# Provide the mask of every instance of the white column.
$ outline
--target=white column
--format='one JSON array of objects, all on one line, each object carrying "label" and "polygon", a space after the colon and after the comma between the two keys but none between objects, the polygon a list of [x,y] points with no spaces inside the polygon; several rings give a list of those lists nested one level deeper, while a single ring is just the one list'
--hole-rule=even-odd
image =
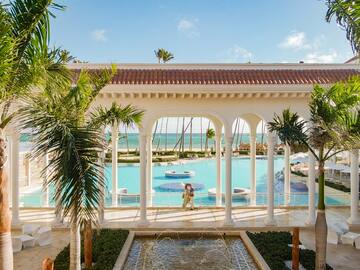
[{"label": "white column", "polygon": [[31,186],[31,161],[30,157],[26,157],[26,155],[24,155],[24,159],[26,166],[26,174],[27,178],[26,180],[26,184],[28,187]]},{"label": "white column", "polygon": [[256,130],[254,135],[253,131],[250,136],[250,172],[251,190],[251,205],[256,205]]},{"label": "white column", "polygon": [[308,159],[308,206],[308,217],[306,221],[306,224],[311,225],[315,224],[316,217],[315,206],[315,174],[316,176],[315,167],[315,157],[311,151],[309,151],[308,154],[309,158]]},{"label": "white column", "polygon": [[221,129],[216,135],[216,206],[221,206],[222,204],[222,182],[221,155]]},{"label": "white column", "polygon": [[[104,181],[103,185],[100,185],[100,191],[99,208],[98,215],[99,223],[103,223],[105,220],[104,214],[105,204],[105,191],[106,193],[105,187],[106,183],[105,174],[105,150],[104,148],[100,155],[99,159],[100,169],[101,176],[102,176]],[[101,133],[105,142],[105,138],[106,140],[105,128],[103,128],[102,133]]]},{"label": "white column", "polygon": [[272,225],[276,225],[276,222],[274,218],[274,152],[275,134],[271,132],[268,132],[267,135],[267,217],[265,221],[265,224],[269,226]]},{"label": "white column", "polygon": [[150,135],[148,135],[146,141],[147,154],[146,175],[146,179],[147,183],[146,187],[148,194],[147,198],[148,200],[148,206],[150,206],[151,207],[153,202],[152,201],[153,198],[151,197],[153,196],[152,191],[152,150],[152,136]]},{"label": "white column", "polygon": [[47,168],[49,163],[49,159],[48,154],[45,154],[43,157],[44,170],[43,173],[44,181],[43,198],[43,205],[44,207],[48,207],[49,205],[49,193],[48,178],[48,168]]},{"label": "white column", "polygon": [[11,165],[12,187],[12,224],[15,225],[20,223],[19,212],[19,153],[20,133],[14,130],[11,136]]},{"label": "white column", "polygon": [[[56,199],[55,202],[55,206],[57,211],[55,211],[55,217],[54,224],[57,225],[62,224],[63,222],[62,207],[60,199]],[[57,190],[61,188],[58,184],[55,188],[57,189]]]},{"label": "white column", "polygon": [[290,191],[291,193],[290,184],[290,146],[286,144],[285,146],[284,161],[284,202],[285,204],[289,204],[290,202]]},{"label": "white column", "polygon": [[226,177],[225,204],[225,218],[224,225],[229,226],[233,225],[232,212],[232,175],[231,170],[232,166],[231,161],[232,163],[232,147],[233,137],[228,135],[229,134],[225,134],[225,153],[226,173]]},{"label": "white column", "polygon": [[140,134],[140,142],[139,140],[140,148],[140,219],[139,224],[144,226],[148,223],[147,218],[147,213],[146,205],[147,207],[146,192],[146,146],[147,136],[144,134]]},{"label": "white column", "polygon": [[359,149],[355,149],[351,151],[351,176],[350,174],[351,180],[351,203],[350,218],[348,219],[348,223],[351,224],[360,224],[360,219],[358,210],[359,204]]},{"label": "white column", "polygon": [[118,168],[117,164],[118,158],[118,126],[116,123],[112,128],[112,135],[111,139],[112,141],[112,206],[117,208],[118,204],[117,192],[118,188]]}]

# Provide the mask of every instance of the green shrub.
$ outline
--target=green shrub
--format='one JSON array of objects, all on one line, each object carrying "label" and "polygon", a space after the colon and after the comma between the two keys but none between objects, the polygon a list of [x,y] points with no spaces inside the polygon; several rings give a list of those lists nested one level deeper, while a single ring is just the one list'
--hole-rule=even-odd
[{"label": "green shrub", "polygon": [[[102,229],[99,231],[94,231],[93,234],[93,266],[90,270],[112,270],[123,246],[127,238],[129,232],[126,230],[122,230],[118,229],[114,230],[110,229]],[[58,254],[55,260],[55,270],[69,270],[69,262],[70,246],[68,245]],[[81,261],[84,262],[83,251],[83,241],[81,247],[81,252],[82,256]]]},{"label": "green shrub", "polygon": [[[327,180],[325,180],[325,185],[335,189],[338,190],[349,193],[350,192],[350,188],[347,187],[342,184],[339,183],[335,183],[331,181]],[[316,182],[318,182],[318,178],[317,177]]]},{"label": "green shrub", "polygon": [[[267,263],[272,270],[283,270],[288,269],[283,261],[292,260],[291,249],[292,248],[287,245],[292,243],[292,235],[288,232],[267,232],[253,233],[247,232],[247,234]],[[311,250],[300,250],[300,262],[306,270],[311,270],[315,269],[315,252]],[[333,270],[328,264],[326,268],[328,270]]]}]

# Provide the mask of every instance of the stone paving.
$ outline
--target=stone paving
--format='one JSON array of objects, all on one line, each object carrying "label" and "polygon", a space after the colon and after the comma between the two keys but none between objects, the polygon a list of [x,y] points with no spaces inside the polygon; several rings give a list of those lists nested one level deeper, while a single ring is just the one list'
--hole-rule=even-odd
[{"label": "stone paving", "polygon": [[[138,227],[139,215],[139,209],[133,209],[122,210],[116,209],[109,209],[105,211],[106,222],[102,224],[102,227],[115,228],[126,228],[138,230],[159,230],[194,231],[213,230],[226,231],[255,230],[287,230],[294,226],[301,226],[301,240],[306,247],[314,249],[314,231],[313,226],[308,227],[305,223],[307,213],[307,209],[275,209],[275,217],[277,222],[277,226],[273,227],[264,226],[264,221],[266,217],[266,208],[255,208],[233,209],[234,226],[224,228],[223,223],[225,213],[223,209],[219,208],[209,209],[199,209],[192,211],[185,211],[181,209],[171,209],[148,209],[148,216],[149,224],[145,227]],[[69,243],[69,231],[67,225],[53,225],[53,244],[48,247],[36,247],[24,250],[15,254],[14,259],[15,269],[24,270],[40,269],[41,261],[46,257],[55,258],[56,254]],[[328,263],[334,266],[334,269],[357,269],[360,264],[360,250],[356,250],[350,246],[328,244]],[[20,211],[20,217],[23,223],[51,224],[54,218],[53,209],[29,209]],[[349,215],[349,208],[328,208],[327,215],[328,224],[339,222],[345,222]],[[20,234],[19,227],[14,227],[13,234]],[[354,230],[360,232],[360,227]]]}]

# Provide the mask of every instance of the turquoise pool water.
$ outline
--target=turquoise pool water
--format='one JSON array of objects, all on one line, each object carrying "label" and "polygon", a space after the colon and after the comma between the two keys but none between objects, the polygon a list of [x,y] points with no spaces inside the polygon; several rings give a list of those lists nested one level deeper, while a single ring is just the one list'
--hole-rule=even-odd
[{"label": "turquoise pool water", "polygon": [[[195,204],[199,206],[205,206],[215,205],[215,199],[208,196],[208,189],[216,187],[216,164],[214,159],[208,159],[204,160],[187,161],[183,164],[160,166],[156,164],[153,165],[153,188],[155,192],[152,198],[153,206],[178,206],[182,204],[181,192],[164,192],[159,190],[159,186],[163,184],[172,182],[195,183],[203,184],[204,189],[195,192]],[[118,188],[127,188],[129,194],[139,194],[140,187],[139,172],[139,166],[135,163],[134,165],[118,166]],[[250,158],[233,158],[232,163],[232,188],[239,187],[250,188]],[[266,204],[266,196],[267,186],[266,182],[267,160],[263,158],[257,158],[256,163],[257,193],[256,200],[258,205],[262,205]],[[28,194],[22,194],[20,201],[23,206],[38,206],[42,205],[41,189],[36,191]],[[290,205],[307,205],[308,197],[307,192],[300,192],[292,187],[292,194],[290,200]],[[179,172],[190,170],[195,172],[195,176],[191,178],[181,179],[176,179],[166,178],[164,172],[168,170],[174,170]],[[110,191],[112,190],[111,175],[111,166],[110,164],[105,167],[106,184],[106,205],[111,207],[111,196]],[[283,187],[283,182],[281,178],[277,177],[275,181],[275,205],[284,204]],[[337,197],[333,195],[328,195],[325,202],[329,205],[341,205],[350,203],[343,197]],[[128,206],[139,206],[139,197],[137,197],[119,199],[119,205]],[[283,170],[283,157],[277,157],[274,161],[275,173]],[[233,205],[247,205],[250,203],[248,199],[237,199],[233,198]],[[222,168],[223,182],[222,181],[223,192],[225,189],[225,161],[222,159]]]}]

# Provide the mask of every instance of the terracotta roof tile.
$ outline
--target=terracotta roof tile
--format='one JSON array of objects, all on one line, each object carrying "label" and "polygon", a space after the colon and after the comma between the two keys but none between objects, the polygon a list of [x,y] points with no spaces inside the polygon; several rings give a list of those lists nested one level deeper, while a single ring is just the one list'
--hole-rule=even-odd
[{"label": "terracotta roof tile", "polygon": [[[232,70],[226,69],[140,69],[118,69],[117,73],[113,78],[111,84],[174,84],[178,85],[187,84],[198,84],[215,85],[219,84],[232,85],[253,85],[276,84],[327,84],[345,80],[354,75],[360,75],[360,70],[352,69],[270,69],[234,69]],[[75,74],[78,75],[80,71],[79,69],[74,69]],[[93,69],[89,72],[99,72],[99,69]]]}]

